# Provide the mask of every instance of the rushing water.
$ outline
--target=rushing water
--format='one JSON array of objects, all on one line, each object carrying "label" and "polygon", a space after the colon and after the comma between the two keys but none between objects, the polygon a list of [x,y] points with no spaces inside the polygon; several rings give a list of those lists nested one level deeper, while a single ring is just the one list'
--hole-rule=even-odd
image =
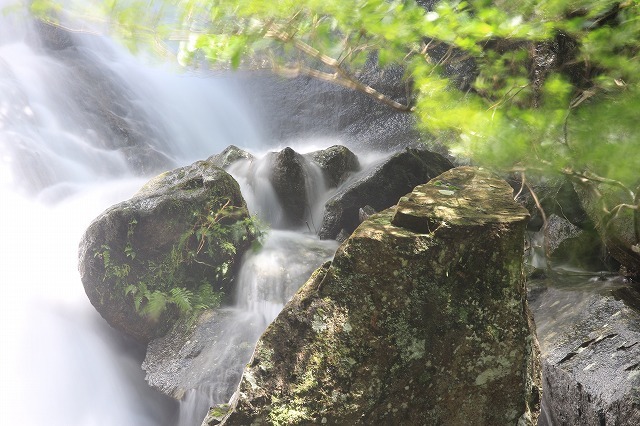
[{"label": "rushing water", "polygon": [[[17,425],[91,426],[96,425],[143,426],[200,424],[202,412],[213,400],[210,390],[189,392],[181,405],[149,389],[140,366],[144,351],[110,329],[87,301],[76,269],[78,241],[91,220],[107,207],[131,196],[156,169],[203,159],[231,144],[262,151],[266,150],[252,124],[252,118],[239,101],[229,77],[207,78],[180,76],[166,71],[142,66],[103,38],[91,37],[76,42],[73,51],[82,58],[81,64],[64,52],[43,49],[30,21],[18,15],[0,18],[0,305],[2,351],[0,366],[0,424]],[[301,283],[300,278],[331,255],[336,243],[322,243],[300,232],[274,231],[260,256],[250,257],[241,276],[236,319],[251,318],[242,327],[251,329],[249,340],[255,340]],[[275,208],[271,196],[259,198],[266,192],[248,190],[249,205],[269,221],[278,223],[278,217],[265,212]],[[323,186],[310,183],[309,190],[320,203],[324,193]],[[235,171],[240,181],[248,177],[241,171]]]}]

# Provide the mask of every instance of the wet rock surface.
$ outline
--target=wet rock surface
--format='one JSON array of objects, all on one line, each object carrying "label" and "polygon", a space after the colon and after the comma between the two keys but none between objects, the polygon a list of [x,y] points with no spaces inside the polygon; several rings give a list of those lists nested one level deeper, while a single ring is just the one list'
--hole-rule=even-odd
[{"label": "wet rock surface", "polygon": [[359,209],[368,205],[378,212],[395,204],[399,198],[412,190],[415,186],[426,182],[454,166],[447,159],[438,154],[422,149],[407,149],[392,155],[378,164],[364,171],[343,187],[326,204],[322,224],[318,234],[323,239],[335,239],[343,229],[349,234],[359,225]]},{"label": "wet rock surface", "polygon": [[573,268],[595,271],[614,269],[611,260],[607,255],[601,239],[597,232],[593,228],[581,229],[565,218],[552,213],[547,219],[547,227],[531,235],[531,245],[540,260],[544,259],[545,264],[550,261],[552,267],[563,267],[569,265]]},{"label": "wet rock surface", "polygon": [[238,161],[245,160],[253,161],[255,159],[252,154],[234,145],[231,145],[218,154],[210,156],[207,160],[217,166],[225,169],[233,164]]},{"label": "wet rock surface", "polygon": [[[259,336],[259,329],[251,324],[251,316],[239,317],[230,309],[206,310],[193,325],[181,323],[166,335],[150,342],[147,348],[147,355],[142,365],[146,373],[146,379],[150,386],[178,400],[182,399],[188,391],[196,390],[205,386],[212,401],[227,401],[240,379],[243,366],[247,363],[251,356],[255,342]],[[211,382],[215,382],[215,387],[207,385]]]},{"label": "wet rock surface", "polygon": [[640,425],[640,294],[636,285],[623,282],[619,279],[604,281],[582,277],[564,278],[561,282],[553,279],[542,282],[530,283],[530,306],[535,317],[543,364],[544,393],[543,412],[540,419],[540,426],[565,425]]},{"label": "wet rock surface", "polygon": [[[338,138],[345,141],[347,146],[359,149],[388,150],[396,150],[415,143],[422,136],[415,128],[415,115],[395,110],[373,99],[362,93],[308,77],[286,79],[265,73],[247,73],[242,76],[244,89],[264,114],[264,124],[261,130],[265,137],[277,141],[295,140],[301,136],[308,138]],[[397,70],[379,70],[371,69],[362,80],[401,102],[406,95],[406,82],[402,78],[402,72]]]},{"label": "wet rock surface", "polygon": [[[168,309],[158,318],[151,318],[141,314],[136,306],[135,297],[136,291],[142,291],[141,282],[152,291],[157,290],[150,286],[164,275],[151,275],[153,271],[165,271],[171,283],[195,292],[205,279],[216,290],[229,291],[233,278],[233,274],[244,252],[249,248],[254,237],[249,230],[218,239],[213,244],[231,244],[233,248],[210,250],[204,247],[191,250],[197,261],[175,260],[186,268],[173,270],[168,267],[180,243],[188,244],[185,235],[193,235],[206,224],[201,221],[223,208],[233,208],[233,215],[220,219],[219,227],[242,222],[249,214],[237,183],[228,173],[208,162],[201,161],[188,166],[167,172],[149,181],[134,197],[109,208],[93,221],[83,235],[79,249],[79,269],[82,282],[89,300],[110,325],[142,342],[161,336],[171,328],[178,315],[176,310]],[[193,241],[197,248],[199,242]]]},{"label": "wet rock surface", "polygon": [[306,214],[309,209],[309,194],[307,188],[307,174],[305,168],[306,159],[300,154],[296,152],[291,148],[288,147],[279,152],[269,154],[272,167],[269,179],[272,185],[276,195],[282,207],[286,222],[292,226],[300,226],[304,221]]},{"label": "wet rock surface", "polygon": [[[419,186],[396,207],[369,217],[338,250],[334,259],[317,270],[260,338],[222,425],[271,424],[384,424],[405,425],[428,424],[536,424],[540,381],[536,341],[526,302],[522,262],[524,229],[529,214],[512,200],[509,185],[476,168],[454,169],[438,178],[451,184],[447,190],[432,183]],[[428,230],[415,226],[417,217],[438,225]],[[221,408],[217,408],[208,424],[219,424]],[[473,205],[486,213],[464,208],[457,210],[456,206]],[[431,204],[433,215],[424,217],[422,211]],[[442,198],[445,210],[436,209]]]},{"label": "wet rock surface", "polygon": [[346,180],[349,175],[360,170],[360,165],[357,156],[346,147],[339,145],[335,145],[328,148],[305,154],[305,157],[319,165],[323,172],[328,188],[336,188]]}]

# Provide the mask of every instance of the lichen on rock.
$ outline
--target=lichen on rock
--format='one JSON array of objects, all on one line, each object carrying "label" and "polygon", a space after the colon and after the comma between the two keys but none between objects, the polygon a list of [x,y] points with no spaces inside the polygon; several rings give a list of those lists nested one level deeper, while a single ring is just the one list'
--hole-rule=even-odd
[{"label": "lichen on rock", "polygon": [[228,425],[271,424],[383,424],[406,425],[429,424],[535,424],[538,415],[540,391],[540,371],[535,334],[527,306],[522,266],[524,229],[529,214],[513,201],[508,184],[479,169],[464,167],[449,171],[413,191],[396,206],[369,217],[338,250],[333,261],[316,270],[263,335],[222,423]]}]

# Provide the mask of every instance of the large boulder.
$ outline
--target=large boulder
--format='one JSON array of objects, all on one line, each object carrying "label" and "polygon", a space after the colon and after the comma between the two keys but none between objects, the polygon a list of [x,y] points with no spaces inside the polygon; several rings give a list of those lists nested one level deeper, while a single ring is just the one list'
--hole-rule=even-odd
[{"label": "large boulder", "polygon": [[549,217],[554,214],[565,219],[573,225],[586,230],[593,230],[594,224],[585,211],[571,181],[567,178],[557,178],[555,179],[544,179],[534,182],[530,182],[531,190],[523,187],[521,179],[513,180],[512,185],[517,188],[522,188],[518,200],[527,208],[531,215],[531,219],[528,225],[528,229],[532,231],[537,231],[541,229],[544,221],[531,191],[535,193],[536,197],[546,216]]},{"label": "large boulder", "polygon": [[640,425],[640,295],[638,289],[618,278],[606,281],[587,281],[587,277],[565,278],[562,283],[553,278],[541,283],[532,283],[529,302],[535,318],[542,357],[544,382],[543,415],[540,419],[540,426],[565,425]]},{"label": "large boulder", "polygon": [[359,224],[359,209],[368,205],[378,212],[395,204],[401,196],[411,191],[415,186],[426,182],[436,176],[453,167],[452,163],[441,155],[422,149],[407,149],[401,152],[396,153],[364,172],[358,179],[342,188],[325,205],[325,211],[321,227],[318,234],[323,239],[335,239],[344,228],[350,234]]},{"label": "large boulder", "polygon": [[[261,337],[234,396],[223,425],[291,424],[408,425],[512,424],[533,425],[537,420],[540,385],[536,340],[527,305],[523,273],[523,239],[528,213],[512,199],[512,189],[504,182],[479,169],[466,167],[449,171],[428,184],[421,185],[394,207],[368,218],[338,250],[333,261],[318,269]],[[215,407],[208,425],[220,422],[220,407]]]},{"label": "large boulder", "polygon": [[328,148],[305,154],[305,157],[316,163],[322,169],[328,188],[335,188],[346,181],[351,174],[360,170],[360,166],[359,161],[356,155],[346,147],[341,145],[335,145]]},{"label": "large boulder", "polygon": [[163,174],[149,182],[132,198],[109,208],[92,222],[82,237],[79,250],[79,269],[83,285],[90,301],[109,324],[142,342],[146,342],[165,333],[179,316],[178,308],[185,308],[185,302],[198,302],[193,297],[215,291],[229,291],[235,270],[243,254],[250,246],[254,237],[253,229],[247,221],[249,214],[237,183],[228,173],[208,162],[201,161]]}]

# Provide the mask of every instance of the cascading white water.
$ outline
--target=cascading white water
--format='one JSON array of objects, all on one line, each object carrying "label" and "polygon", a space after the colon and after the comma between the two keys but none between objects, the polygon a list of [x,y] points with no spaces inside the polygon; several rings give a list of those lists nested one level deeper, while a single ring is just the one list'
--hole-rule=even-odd
[{"label": "cascading white water", "polygon": [[[225,389],[201,388],[187,394],[181,405],[154,392],[145,383],[140,365],[142,352],[108,327],[86,299],[76,268],[78,241],[91,220],[107,207],[131,196],[143,183],[157,158],[177,166],[205,158],[232,144],[264,151],[251,119],[233,90],[233,79],[225,75],[206,79],[173,74],[156,68],[146,68],[105,39],[94,36],[75,40],[72,53],[81,55],[82,64],[60,52],[43,48],[29,20],[18,14],[0,19],[0,291],[0,338],[3,343],[0,367],[0,424],[17,425],[131,426],[198,425],[208,407],[238,379],[244,360],[232,359],[223,346],[212,354]],[[230,309],[229,331],[239,343],[254,342],[312,270],[331,256],[336,242],[320,242],[314,237],[289,231],[272,231],[262,252],[249,257],[239,280],[238,306]],[[272,194],[258,190],[248,195],[251,207],[260,212],[279,208]],[[318,206],[325,194],[317,169],[311,170],[307,190]],[[131,138],[148,143],[146,150],[132,151]],[[126,147],[111,146],[121,137]],[[310,218],[319,221],[317,210]]]},{"label": "cascading white water", "polygon": [[[74,61],[42,47],[29,19],[21,14],[0,18],[0,201],[0,339],[3,343],[0,366],[0,424],[7,425],[141,426],[176,425],[178,404],[151,390],[144,381],[140,350],[111,330],[88,302],[77,274],[77,245],[82,233],[92,219],[109,206],[131,196],[147,178],[139,177],[125,151],[104,146],[119,135],[103,131],[102,117],[92,111],[93,106],[77,90],[81,83]],[[117,87],[126,98],[128,108],[139,108],[139,114],[120,117],[124,122],[144,119],[143,127],[156,129],[154,147],[177,165],[204,158],[232,143],[256,146],[257,138],[246,114],[242,114],[227,81],[181,76],[156,69],[142,67],[107,40],[94,37],[90,46],[78,40],[72,51],[87,54],[93,66],[104,71],[96,83],[96,91],[105,84]],[[1,10],[7,3],[0,1]]]}]

